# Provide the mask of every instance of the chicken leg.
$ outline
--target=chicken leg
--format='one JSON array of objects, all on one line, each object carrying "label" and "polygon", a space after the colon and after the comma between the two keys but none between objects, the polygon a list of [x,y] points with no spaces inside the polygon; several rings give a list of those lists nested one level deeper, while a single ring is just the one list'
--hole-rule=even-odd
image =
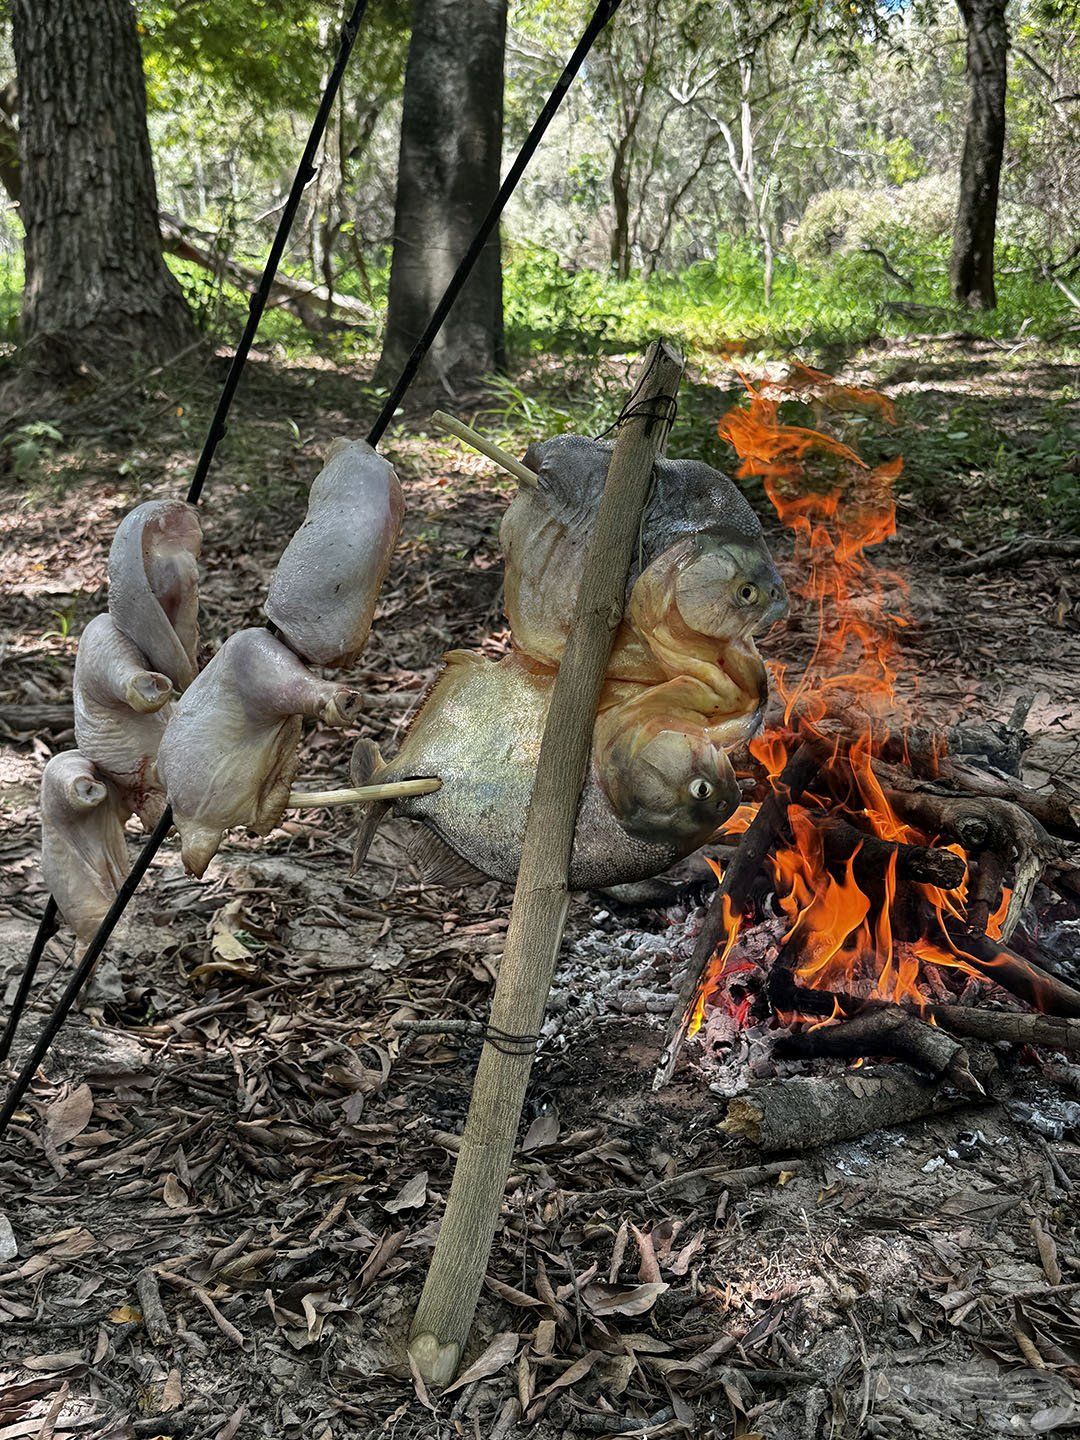
[{"label": "chicken leg", "polygon": [[179,500],[152,500],[138,506],[120,521],[109,555],[109,611],[118,629],[144,654],[153,670],[165,674],[179,692],[185,689],[197,673],[198,621],[198,586],[197,561],[201,547],[201,531],[194,507]]},{"label": "chicken leg", "polygon": [[148,831],[159,820],[164,807],[164,794],[155,777],[154,762],[169,718],[172,683],[166,675],[148,669],[141,653],[106,614],[97,616],[87,626],[79,642],[74,675],[74,709],[76,742],[80,753],[114,784],[128,810],[135,813]]}]

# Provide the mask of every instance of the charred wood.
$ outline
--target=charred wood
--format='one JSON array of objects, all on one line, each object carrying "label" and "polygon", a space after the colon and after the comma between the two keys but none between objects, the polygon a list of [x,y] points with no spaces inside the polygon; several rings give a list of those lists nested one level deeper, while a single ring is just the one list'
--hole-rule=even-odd
[{"label": "charred wood", "polygon": [[896,1005],[883,1005],[864,1010],[853,1018],[834,1025],[821,1026],[778,1038],[772,1052],[779,1058],[803,1058],[826,1057],[849,1058],[883,1056],[905,1061],[932,1077],[947,1077],[961,1092],[979,1097],[985,1092],[972,1072],[966,1050],[950,1035]]},{"label": "charred wood", "polygon": [[858,881],[869,875],[879,875],[884,872],[891,858],[896,856],[896,878],[935,885],[945,889],[955,888],[963,881],[966,870],[964,859],[953,852],[937,847],[926,847],[890,841],[865,833],[838,816],[828,818],[819,826],[823,839],[825,860],[834,864],[846,862],[854,856],[854,874]]},{"label": "charred wood", "polygon": [[[944,1080],[929,1083],[903,1064],[894,1064],[877,1072],[849,1072],[839,1076],[790,1077],[756,1085],[730,1101],[726,1118],[719,1128],[768,1152],[811,1149],[972,1103],[972,1098]],[[985,1092],[996,1068],[990,1059],[972,1057],[972,1073]]]}]

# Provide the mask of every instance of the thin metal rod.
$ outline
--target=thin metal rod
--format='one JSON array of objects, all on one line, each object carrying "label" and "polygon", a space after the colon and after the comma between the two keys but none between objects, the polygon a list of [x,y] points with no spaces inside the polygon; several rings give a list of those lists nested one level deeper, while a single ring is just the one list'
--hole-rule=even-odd
[{"label": "thin metal rod", "polygon": [[437,777],[413,779],[319,792],[291,792],[288,799],[288,808],[308,808],[365,803],[378,800],[386,800],[430,794],[440,790],[443,782]]},{"label": "thin metal rod", "polygon": [[581,38],[504,179],[494,200],[436,307],[427,326],[417,341],[396,383],[390,393],[368,437],[369,443],[375,448],[388,426],[499,220],[520,179],[579,70],[598,36],[618,9],[622,0],[600,0]]},{"label": "thin metal rod", "polygon": [[50,894],[42,916],[13,1001],[0,1042],[0,1064],[6,1061],[11,1049],[22,1014],[24,1010],[37,969],[48,941],[59,930],[59,911],[56,903]]},{"label": "thin metal rod", "polygon": [[534,490],[537,484],[537,474],[502,448],[459,419],[437,409],[431,416],[432,423],[437,427],[453,435],[474,450],[485,456],[508,473],[522,485]]},{"label": "thin metal rod", "polygon": [[271,292],[273,282],[304,191],[316,174],[315,159],[359,29],[369,0],[355,0],[351,15],[342,28],[338,52],[310,130],[308,139],[283,210],[258,287],[250,298],[248,319],[234,355],[187,494],[188,503],[198,504],[218,444],[227,432],[227,418],[245,363]]},{"label": "thin metal rod", "polygon": [[0,1136],[2,1136],[56,1035],[62,1027],[75,1001],[88,980],[114,929],[153,858],[172,826],[172,809],[167,805],[160,819],[140,851],[131,869],[51,1014],[29,1057],[15,1079],[0,1113]]}]

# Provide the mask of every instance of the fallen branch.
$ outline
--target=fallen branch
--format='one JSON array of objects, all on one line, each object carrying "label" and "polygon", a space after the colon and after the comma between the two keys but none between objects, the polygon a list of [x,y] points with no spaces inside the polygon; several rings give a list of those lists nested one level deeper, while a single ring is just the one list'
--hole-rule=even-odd
[{"label": "fallen branch", "polygon": [[615,1187],[593,1192],[563,1192],[563,1198],[569,1203],[595,1205],[619,1202],[653,1201],[679,1193],[689,1192],[693,1195],[717,1194],[725,1190],[742,1193],[760,1184],[772,1182],[784,1176],[799,1173],[801,1161],[793,1159],[734,1169],[719,1165],[698,1168],[670,1177],[644,1189]]},{"label": "fallen branch", "polygon": [[[357,325],[371,327],[375,317],[369,305],[352,297],[328,290],[325,286],[278,272],[273,282],[268,303],[271,308],[286,309],[310,329],[325,329],[328,323],[326,311],[328,305]],[[175,217],[163,212],[158,216],[163,250],[229,280],[241,289],[255,293],[261,281],[260,272],[216,250],[205,248],[196,242],[191,232]]]},{"label": "fallen branch", "polygon": [[1080,539],[1069,537],[1034,537],[1026,536],[991,549],[979,555],[969,557],[951,566],[950,573],[959,576],[971,575],[1011,565],[1019,565],[1033,558],[1054,557],[1072,558],[1080,555]]},{"label": "fallen branch", "polygon": [[815,743],[805,740],[791,756],[742,838],[711,901],[693,951],[681,980],[665,1044],[653,1080],[654,1091],[663,1087],[670,1079],[688,1030],[696,998],[706,969],[712,957],[727,939],[728,915],[742,914],[751,886],[784,822],[789,805],[796,803],[818,772],[822,761]]}]

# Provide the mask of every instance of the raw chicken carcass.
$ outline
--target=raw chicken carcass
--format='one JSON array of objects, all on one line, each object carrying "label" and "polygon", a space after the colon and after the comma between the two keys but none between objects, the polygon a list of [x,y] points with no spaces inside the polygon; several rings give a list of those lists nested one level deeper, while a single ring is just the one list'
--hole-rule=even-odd
[{"label": "raw chicken carcass", "polygon": [[116,786],[120,799],[148,830],[159,821],[165,801],[153,767],[169,716],[173,686],[168,676],[148,669],[141,653],[106,614],[98,616],[89,623],[79,643],[74,674],[74,709],[76,742],[82,755]]},{"label": "raw chicken carcass", "polygon": [[42,865],[43,878],[62,915],[84,945],[90,940],[110,907],[126,875],[128,866],[122,825],[126,811],[116,793],[77,750],[55,755],[44,768],[41,787]]},{"label": "raw chicken carcass", "polygon": [[109,557],[109,612],[119,630],[141,650],[153,670],[166,674],[178,691],[184,690],[197,674],[196,654],[198,643],[198,585],[197,562],[201,547],[201,530],[194,506],[176,500],[152,500],[140,505],[123,518],[116,531]]},{"label": "raw chicken carcass", "polygon": [[338,439],[331,447],[327,464],[311,485],[307,516],[286,547],[272,580],[264,611],[292,649],[310,663],[331,666],[347,665],[360,653],[368,637],[380,587],[386,574],[405,510],[402,493],[393,468],[369,444]]},{"label": "raw chicken carcass", "polygon": [[298,764],[297,750],[304,716],[340,727],[353,722],[361,700],[359,693],[315,678],[290,649],[264,629],[244,629],[230,638],[176,704],[160,747],[156,769],[167,793],[181,837],[183,861],[190,872],[201,877],[227,829],[243,825],[264,836],[280,822]]}]

